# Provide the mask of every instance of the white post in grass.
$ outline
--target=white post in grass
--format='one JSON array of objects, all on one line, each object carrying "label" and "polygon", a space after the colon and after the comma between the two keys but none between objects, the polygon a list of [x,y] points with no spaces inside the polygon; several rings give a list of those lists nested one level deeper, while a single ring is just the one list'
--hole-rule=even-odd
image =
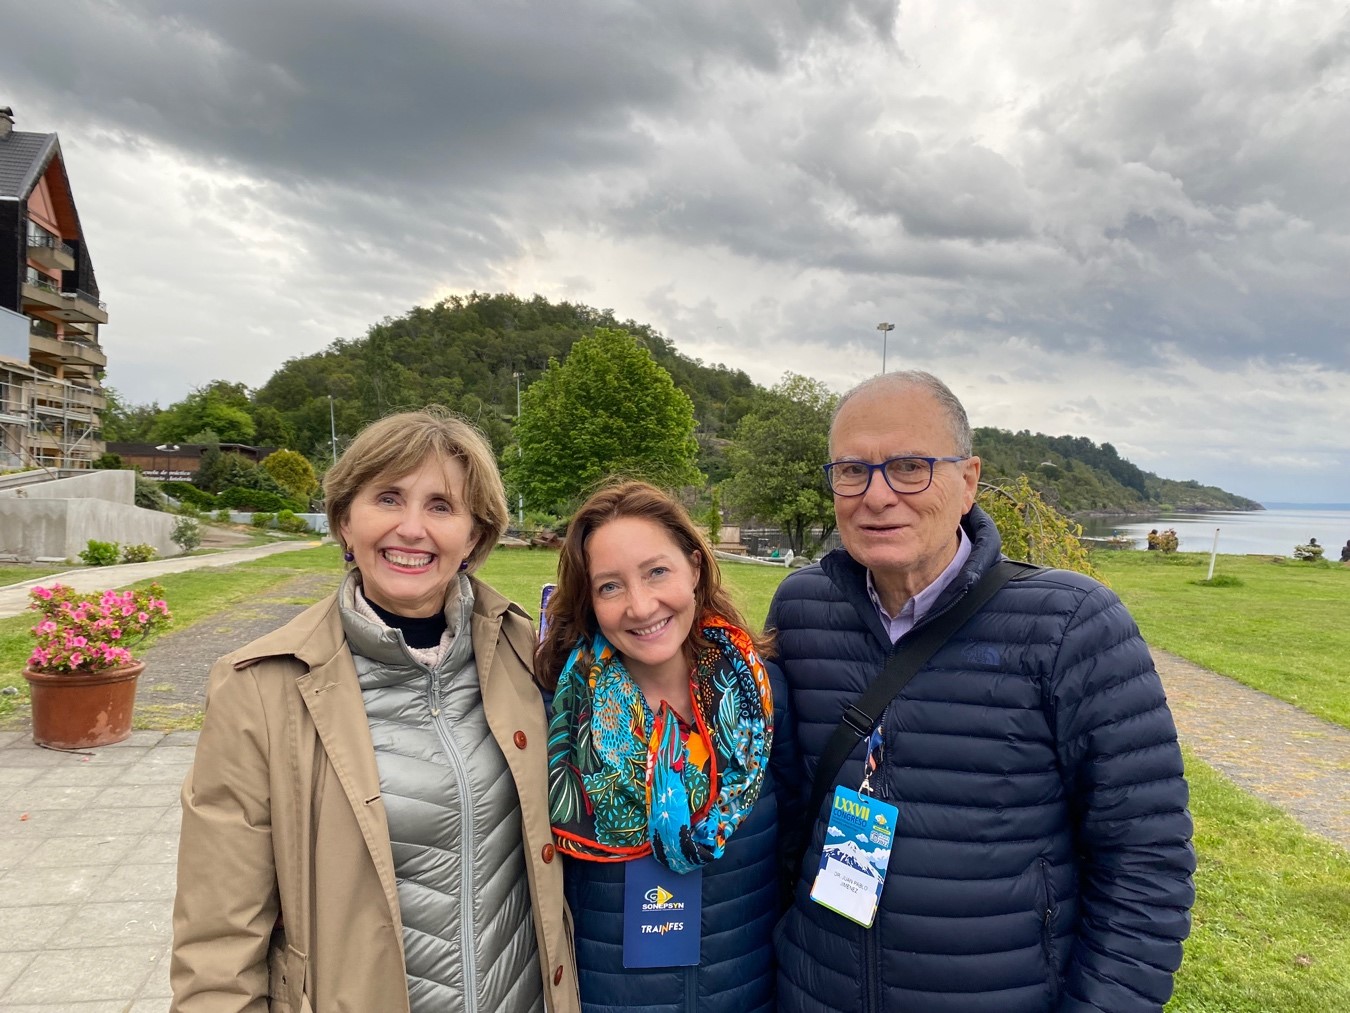
[{"label": "white post in grass", "polygon": [[1216,527],[1211,555],[1207,580],[1213,580],[1216,555],[1220,529]]}]

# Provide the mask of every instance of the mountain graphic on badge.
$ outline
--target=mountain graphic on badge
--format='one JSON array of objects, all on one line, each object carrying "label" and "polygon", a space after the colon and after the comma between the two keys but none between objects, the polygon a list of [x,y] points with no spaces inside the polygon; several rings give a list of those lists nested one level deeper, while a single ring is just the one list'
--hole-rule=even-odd
[{"label": "mountain graphic on badge", "polygon": [[827,846],[823,851],[823,857],[837,862],[873,878],[881,878],[881,875],[872,864],[869,854],[851,841],[846,841],[839,845]]}]

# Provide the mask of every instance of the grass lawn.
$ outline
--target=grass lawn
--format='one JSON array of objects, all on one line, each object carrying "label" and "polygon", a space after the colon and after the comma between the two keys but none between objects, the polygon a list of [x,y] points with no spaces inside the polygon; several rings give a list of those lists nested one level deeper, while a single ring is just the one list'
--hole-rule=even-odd
[{"label": "grass lawn", "polygon": [[1258,1013],[1350,1010],[1350,854],[1301,828],[1295,821],[1243,791],[1189,754],[1186,759],[1198,859],[1197,898],[1190,935],[1168,1013]]},{"label": "grass lawn", "polygon": [[1219,555],[1215,570],[1216,586],[1202,585],[1208,571],[1208,554],[1159,552],[1095,552],[1092,559],[1132,612],[1148,642],[1338,724],[1350,727],[1350,576],[1350,567],[1257,557]]},{"label": "grass lawn", "polygon": [[0,564],[0,587],[18,583],[22,583],[56,573],[71,569],[70,565],[65,563],[55,564],[18,564]]}]

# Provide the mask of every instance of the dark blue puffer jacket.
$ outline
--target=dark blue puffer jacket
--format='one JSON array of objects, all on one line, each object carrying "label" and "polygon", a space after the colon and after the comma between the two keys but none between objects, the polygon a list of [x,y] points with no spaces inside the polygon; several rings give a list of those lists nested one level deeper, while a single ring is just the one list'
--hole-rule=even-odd
[{"label": "dark blue puffer jacket", "polygon": [[[780,1011],[871,1011],[890,1013],[1140,1013],[1160,1010],[1171,991],[1193,900],[1191,826],[1175,728],[1147,648],[1119,598],[1098,583],[1077,573],[1047,570],[1009,583],[941,648],[883,713],[884,762],[877,793],[899,807],[898,829],[877,917],[869,931],[808,899],[818,866],[829,807],[815,822],[792,907],[777,930]],[[880,672],[892,647],[865,589],[865,570],[841,549],[783,581],[771,609],[808,782],[845,706]],[[986,514],[974,507],[961,523],[973,542],[970,559],[924,620],[929,622],[964,594],[1000,556],[1000,535]],[[861,782],[864,745],[859,744],[835,781],[856,789]]]},{"label": "dark blue puffer jacket", "polygon": [[663,969],[625,969],[622,961],[624,863],[600,863],[565,857],[564,887],[574,923],[580,993],[585,1013],[640,1011],[647,1013],[770,1013],[774,1008],[775,974],[772,931],[785,903],[777,829],[780,803],[793,812],[801,808],[796,796],[800,783],[792,725],[787,712],[787,692],[778,668],[768,664],[775,701],[774,734],[770,760],[758,801],[728,842],[723,855],[702,870],[701,965]]}]

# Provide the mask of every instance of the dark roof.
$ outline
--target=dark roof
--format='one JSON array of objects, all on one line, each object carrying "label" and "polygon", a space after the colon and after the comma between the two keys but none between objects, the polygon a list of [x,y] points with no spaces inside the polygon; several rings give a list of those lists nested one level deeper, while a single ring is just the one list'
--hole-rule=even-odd
[{"label": "dark roof", "polygon": [[26,199],[38,181],[54,153],[59,150],[58,139],[56,133],[41,133],[12,131],[8,136],[0,139],[0,198]]}]

